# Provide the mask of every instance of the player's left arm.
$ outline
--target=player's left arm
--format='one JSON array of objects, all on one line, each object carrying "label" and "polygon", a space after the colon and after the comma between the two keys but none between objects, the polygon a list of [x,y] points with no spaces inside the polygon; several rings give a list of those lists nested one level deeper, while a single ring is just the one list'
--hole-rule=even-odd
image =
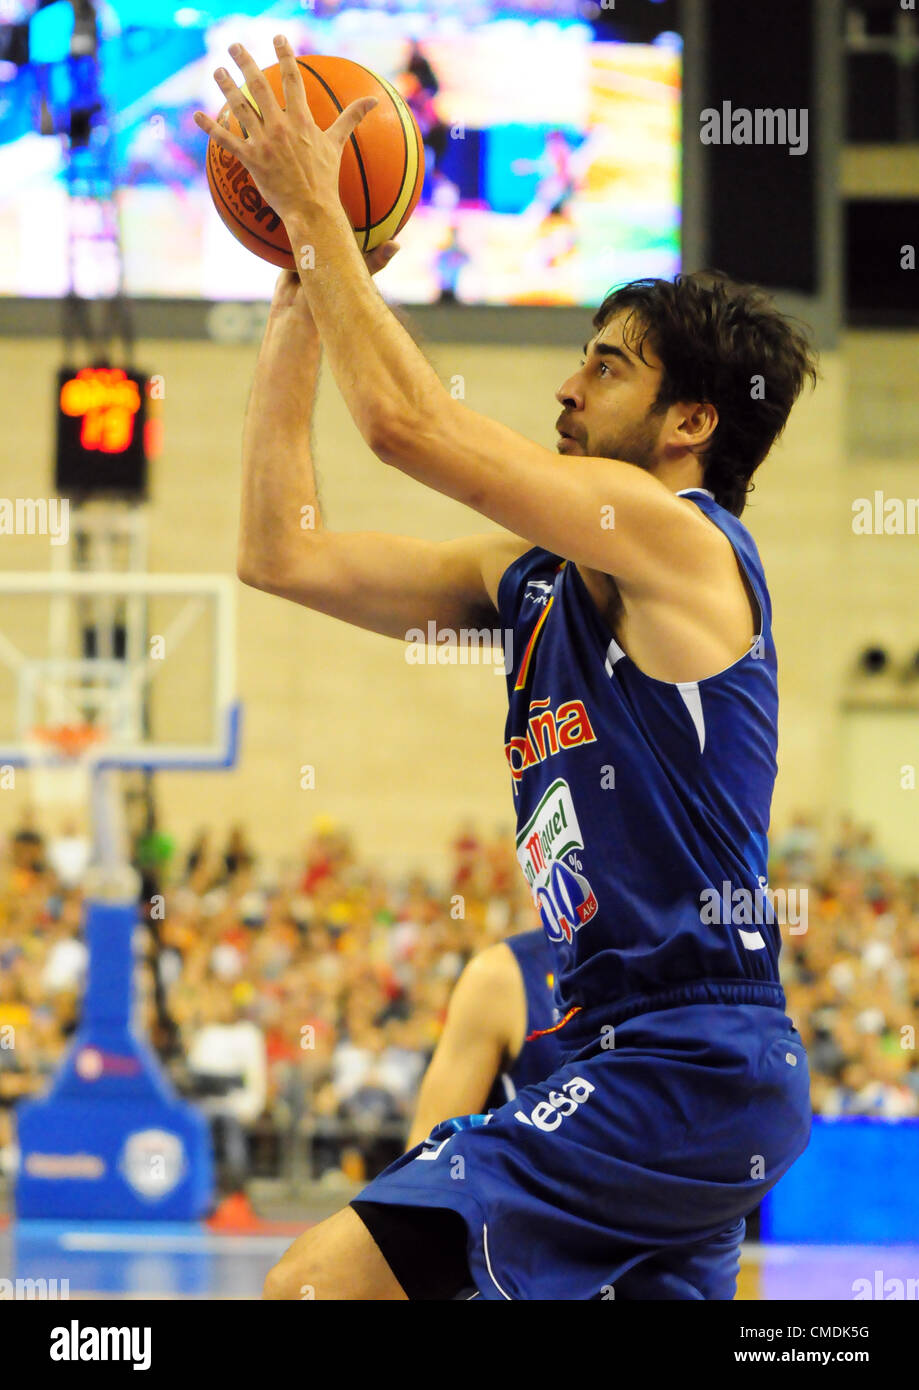
[{"label": "player's left arm", "polygon": [[309,111],[292,47],[282,39],[277,48],[286,102],[282,110],[263,74],[243,47],[231,50],[262,115],[254,122],[250,105],[225,73],[217,81],[233,110],[249,121],[249,139],[242,141],[199,112],[195,120],[218,144],[245,162],[260,192],[284,221],[310,308],[337,383],[362,436],[381,459],[428,486],[467,505],[522,538],[585,567],[611,574],[638,594],[672,596],[676,576],[707,584],[723,574],[723,542],[699,510],[679,500],[663,483],[633,465],[617,460],[559,455],[453,399],[374,285],[338,196],[342,146],[374,103],[367,98],[351,104],[327,132],[321,131]]}]

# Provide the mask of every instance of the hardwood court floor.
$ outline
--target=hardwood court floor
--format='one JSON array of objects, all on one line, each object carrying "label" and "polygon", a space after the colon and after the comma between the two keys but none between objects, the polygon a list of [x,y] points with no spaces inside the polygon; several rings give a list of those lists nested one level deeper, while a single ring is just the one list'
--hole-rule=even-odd
[{"label": "hardwood court floor", "polygon": [[[259,1298],[266,1271],[309,1222],[265,1221],[256,1231],[243,1234],[216,1233],[196,1225],[32,1222],[10,1222],[0,1229],[0,1279],[68,1279],[70,1299],[170,1299],[242,1300]],[[772,1246],[748,1243],[743,1250],[737,1293],[737,1300],[852,1301],[866,1279],[874,1297],[887,1279],[914,1280],[913,1288],[919,1287],[919,1247]]]}]

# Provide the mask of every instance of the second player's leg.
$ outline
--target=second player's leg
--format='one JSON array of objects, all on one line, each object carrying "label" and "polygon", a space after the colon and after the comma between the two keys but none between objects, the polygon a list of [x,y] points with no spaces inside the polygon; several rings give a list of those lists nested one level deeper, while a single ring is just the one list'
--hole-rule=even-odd
[{"label": "second player's leg", "polygon": [[269,1300],[405,1301],[406,1296],[362,1221],[352,1208],[346,1208],[308,1230],[295,1241],[269,1273],[265,1282],[263,1297]]}]

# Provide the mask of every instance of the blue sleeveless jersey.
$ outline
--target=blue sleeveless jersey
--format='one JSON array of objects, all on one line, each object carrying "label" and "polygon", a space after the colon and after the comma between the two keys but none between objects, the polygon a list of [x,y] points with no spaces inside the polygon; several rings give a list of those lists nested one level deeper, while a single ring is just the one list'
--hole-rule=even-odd
[{"label": "blue sleeveless jersey", "polygon": [[548,1032],[558,1021],[554,1000],[554,964],[552,951],[542,928],[510,936],[504,942],[514,956],[521,974],[526,1000],[526,1026],[525,1039],[516,1058],[497,1078],[484,1108],[489,1111],[516,1097],[519,1090],[532,1083],[543,1081],[553,1073],[562,1057],[562,1050],[557,1032]]},{"label": "blue sleeveless jersey", "polygon": [[779,934],[767,889],[767,838],[777,747],[777,665],[771,627],[771,604],[758,551],[746,527],[702,489],[685,493],[730,540],[758,604],[760,623],[751,650],[726,669],[699,682],[669,683],[644,675],[611,637],[574,564],[535,547],[507,568],[499,586],[498,603],[503,629],[514,634],[508,669],[509,708],[505,746],[517,813],[517,856],[555,954],[556,1005],[560,1011],[583,1010],[582,1027],[591,1015],[623,1018],[688,997],[785,1007],[778,974]]}]

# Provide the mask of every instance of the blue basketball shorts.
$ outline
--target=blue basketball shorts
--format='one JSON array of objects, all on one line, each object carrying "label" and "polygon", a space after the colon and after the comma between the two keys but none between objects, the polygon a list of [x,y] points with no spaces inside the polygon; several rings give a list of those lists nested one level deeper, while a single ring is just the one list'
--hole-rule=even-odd
[{"label": "blue basketball shorts", "polygon": [[453,1211],[465,1222],[467,1262],[474,1290],[483,1300],[522,1299],[731,1299],[734,1295],[745,1218],[807,1146],[811,1120],[807,1058],[799,1035],[780,1007],[701,1002],[660,1009],[618,1023],[611,1038],[600,1030],[543,1082],[525,1087],[515,1098],[489,1114],[444,1120],[425,1141],[395,1161],[360,1193],[358,1202]]}]

